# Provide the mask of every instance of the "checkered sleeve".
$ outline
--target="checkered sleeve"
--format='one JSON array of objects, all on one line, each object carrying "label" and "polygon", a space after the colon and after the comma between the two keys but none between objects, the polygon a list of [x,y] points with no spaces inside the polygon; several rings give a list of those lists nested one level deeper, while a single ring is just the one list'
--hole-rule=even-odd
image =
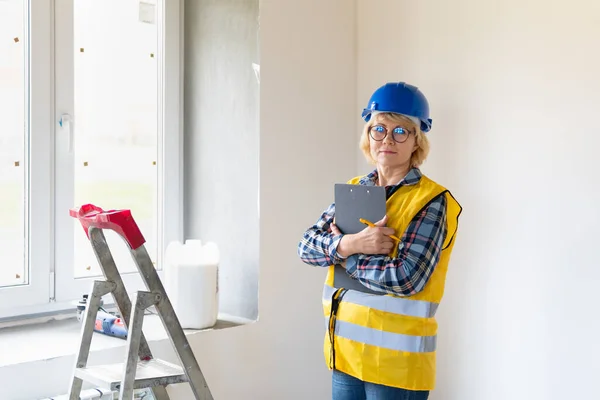
[{"label": "checkered sleeve", "polygon": [[441,195],[432,202],[412,220],[402,237],[398,250],[398,256],[394,258],[382,255],[376,255],[354,254],[346,259],[346,270],[353,277],[372,290],[402,296],[410,296],[422,291],[431,276],[440,257],[442,248],[447,231],[446,222],[446,196]]},{"label": "checkered sleeve", "polygon": [[331,204],[322,214],[315,224],[307,229],[304,234],[298,245],[297,251],[298,255],[303,262],[310,265],[323,267],[327,267],[334,264],[339,264],[346,260],[337,254],[337,248],[342,235],[334,235],[331,231],[331,225],[333,221],[335,213],[335,204]]}]

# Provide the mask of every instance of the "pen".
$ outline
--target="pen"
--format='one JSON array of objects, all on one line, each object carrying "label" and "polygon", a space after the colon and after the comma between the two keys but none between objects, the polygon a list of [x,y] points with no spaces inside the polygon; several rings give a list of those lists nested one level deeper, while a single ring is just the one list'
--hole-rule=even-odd
[{"label": "pen", "polygon": [[[373,223],[365,219],[361,218],[360,217],[359,221],[364,224],[368,225],[370,227],[375,227],[377,226]],[[399,242],[401,241],[399,238],[394,235],[389,235],[389,237]]]}]

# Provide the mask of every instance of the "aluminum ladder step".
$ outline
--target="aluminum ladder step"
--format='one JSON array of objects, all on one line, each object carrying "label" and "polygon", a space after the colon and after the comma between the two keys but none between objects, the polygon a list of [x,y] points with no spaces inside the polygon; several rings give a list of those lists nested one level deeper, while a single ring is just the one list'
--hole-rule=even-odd
[{"label": "aluminum ladder step", "polygon": [[[136,375],[134,381],[134,389],[139,389],[188,382],[188,380],[183,370],[180,366],[158,359],[154,359],[147,361],[139,361],[137,364]],[[119,391],[125,367],[125,363],[112,364],[84,367],[75,369],[76,377],[99,386],[108,388],[114,391]]]}]

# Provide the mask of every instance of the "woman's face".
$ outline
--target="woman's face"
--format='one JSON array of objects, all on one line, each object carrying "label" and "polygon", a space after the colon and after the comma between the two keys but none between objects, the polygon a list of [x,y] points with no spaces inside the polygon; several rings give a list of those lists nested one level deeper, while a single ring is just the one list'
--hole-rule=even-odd
[{"label": "woman's face", "polygon": [[410,164],[411,155],[417,148],[415,134],[414,125],[408,122],[401,122],[393,120],[384,115],[375,115],[372,127],[370,128],[369,135],[370,151],[371,155],[378,165],[386,168],[405,167]]}]

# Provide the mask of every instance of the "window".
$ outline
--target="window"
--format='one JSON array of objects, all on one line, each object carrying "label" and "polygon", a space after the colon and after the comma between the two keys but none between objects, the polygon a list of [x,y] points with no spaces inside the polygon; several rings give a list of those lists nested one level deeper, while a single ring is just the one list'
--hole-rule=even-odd
[{"label": "window", "polygon": [[26,266],[26,219],[24,198],[27,198],[27,175],[25,169],[28,163],[25,159],[26,135],[25,123],[27,114],[26,104],[29,100],[26,94],[26,62],[27,44],[25,18],[25,9],[17,2],[0,2],[0,34],[3,38],[0,42],[0,103],[0,120],[5,121],[3,132],[0,138],[0,206],[0,264],[4,266],[0,271],[0,288],[4,287],[26,285],[30,282]]},{"label": "window", "polygon": [[[180,122],[180,0],[62,0],[54,3],[22,0],[0,0],[0,54],[9,56],[0,58],[0,115],[6,126],[0,140],[0,262],[0,300],[11,307],[0,306],[0,317],[72,307],[71,302],[90,290],[93,280],[102,276],[97,260],[83,230],[77,221],[69,216],[69,209],[89,202],[106,209],[130,209],[146,239],[146,247],[158,270],[162,270],[162,252],[170,240],[182,240],[182,202],[181,173],[182,139]],[[139,289],[144,286],[126,245],[115,232],[105,231],[106,238],[129,291]]]}]

